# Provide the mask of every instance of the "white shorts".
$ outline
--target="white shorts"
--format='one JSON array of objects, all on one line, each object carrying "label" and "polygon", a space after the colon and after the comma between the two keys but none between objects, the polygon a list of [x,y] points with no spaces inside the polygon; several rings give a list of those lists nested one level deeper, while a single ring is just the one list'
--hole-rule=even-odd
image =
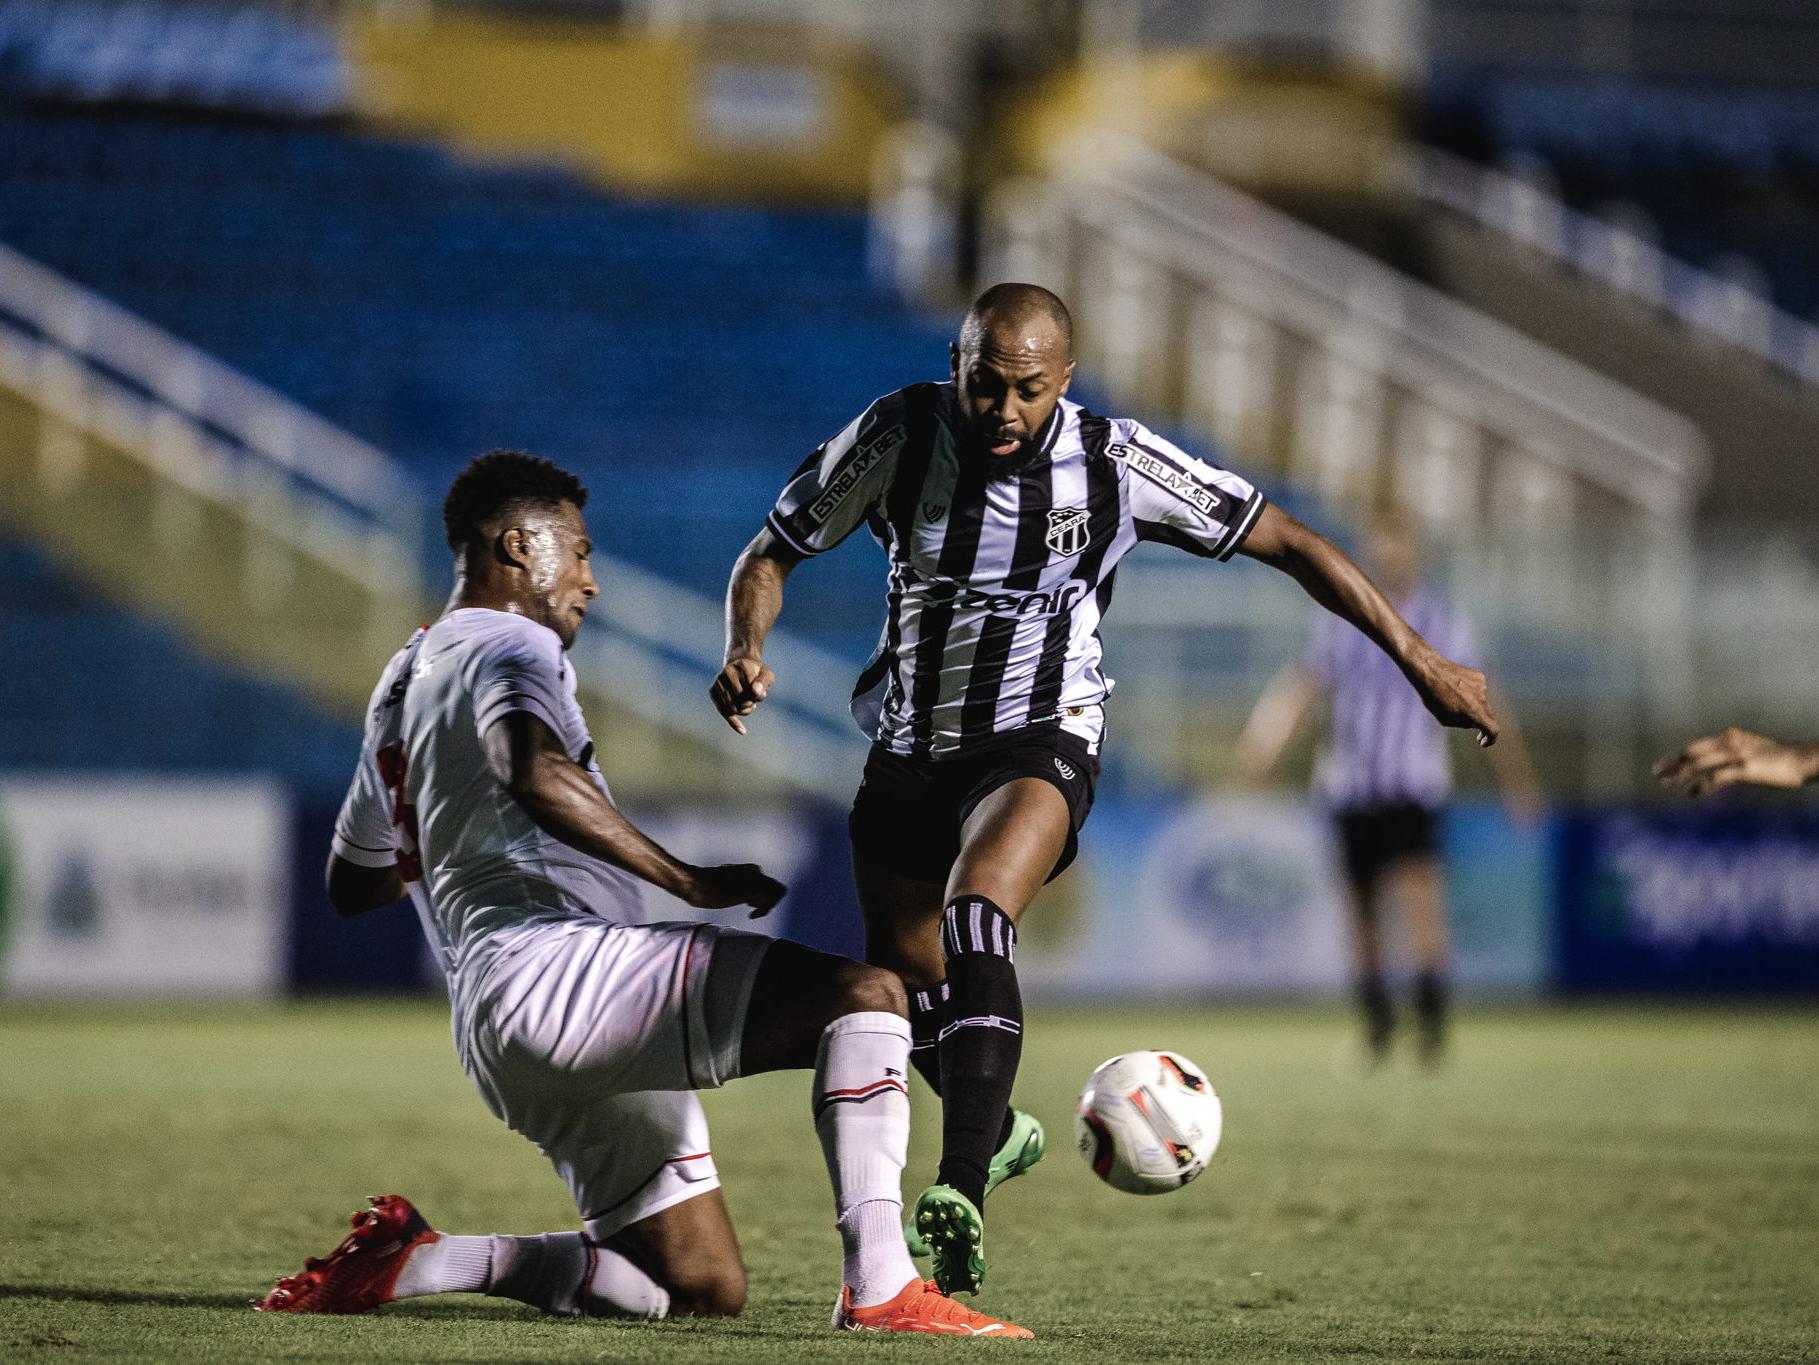
[{"label": "white shorts", "polygon": [[738,1074],[744,1019],[757,973],[771,938],[702,924],[627,925],[581,920],[560,924],[489,971],[468,994],[463,1062],[491,1111],[542,1149],[569,1187],[590,1235],[599,1240],[675,1204],[719,1187],[703,1113],[693,1090],[717,1087]]}]

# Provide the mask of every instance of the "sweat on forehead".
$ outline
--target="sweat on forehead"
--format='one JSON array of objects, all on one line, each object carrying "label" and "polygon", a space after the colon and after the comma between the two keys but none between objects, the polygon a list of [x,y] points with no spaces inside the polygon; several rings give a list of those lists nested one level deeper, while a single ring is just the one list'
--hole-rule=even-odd
[{"label": "sweat on forehead", "polygon": [[1013,352],[1040,353],[1058,345],[1064,357],[1071,355],[1071,319],[1063,302],[1051,292],[1036,285],[1010,283],[993,286],[976,300],[962,325],[959,341],[961,351],[976,354],[985,349]]}]

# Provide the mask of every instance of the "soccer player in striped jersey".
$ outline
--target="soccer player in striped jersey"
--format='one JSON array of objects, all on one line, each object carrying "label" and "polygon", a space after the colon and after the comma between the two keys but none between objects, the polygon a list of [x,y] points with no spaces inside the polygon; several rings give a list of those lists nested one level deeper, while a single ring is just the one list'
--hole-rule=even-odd
[{"label": "soccer player in striped jersey", "polygon": [[[1335,616],[1317,617],[1303,660],[1279,673],[1259,699],[1239,745],[1238,768],[1253,781],[1265,778],[1323,697],[1331,704],[1331,735],[1319,762],[1315,785],[1336,823],[1348,886],[1359,1002],[1363,1016],[1367,1059],[1374,1065],[1387,1057],[1394,1030],[1394,1009],[1383,971],[1383,922],[1392,906],[1406,915],[1415,962],[1414,1000],[1421,1060],[1437,1063],[1445,1045],[1449,940],[1438,835],[1442,809],[1451,792],[1451,767],[1445,737],[1381,649]],[[1437,592],[1421,583],[1420,551],[1413,526],[1398,514],[1377,517],[1367,539],[1365,562],[1404,620],[1449,657],[1472,661],[1478,653],[1469,625]],[[1503,728],[1502,742],[1490,754],[1492,769],[1511,814],[1526,823],[1538,814],[1540,800],[1526,750],[1507,704],[1495,697]]]},{"label": "soccer player in striped jersey", "polygon": [[1442,658],[1331,543],[1272,506],[1243,478],[1191,457],[1133,420],[1100,417],[1064,398],[1073,373],[1070,317],[1058,297],[1033,285],[1000,284],[971,308],[951,352],[948,382],[916,384],[881,398],[801,465],[731,574],[725,666],[710,689],[716,707],[738,733],[776,681],[762,654],[791,570],[866,526],[888,559],[887,625],[852,699],[855,716],[874,741],[849,821],[869,960],[897,971],[910,989],[914,1065],[943,1099],[943,1150],[936,1181],[920,1195],[912,1223],[933,1249],[935,1280],[947,1292],[976,1290],[985,1274],[982,1205],[989,1189],[1040,1159],[1044,1137],[1032,1118],[1009,1108],[1024,1019],[1015,966],[1018,921],[1037,890],[1070,863],[1093,796],[1111,681],[1102,667],[1099,629],[1121,557],[1143,540],[1164,543],[1219,563],[1240,552],[1292,574],[1315,598],[1377,640],[1442,722],[1497,733],[1481,674]]}]

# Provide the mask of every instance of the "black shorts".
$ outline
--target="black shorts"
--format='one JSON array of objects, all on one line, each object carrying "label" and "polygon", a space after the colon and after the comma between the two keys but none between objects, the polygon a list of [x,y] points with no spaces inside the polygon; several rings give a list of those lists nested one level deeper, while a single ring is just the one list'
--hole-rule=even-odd
[{"label": "black shorts", "polygon": [[943,885],[959,853],[962,826],[977,806],[994,791],[1018,778],[1033,777],[1048,781],[1061,791],[1069,806],[1070,826],[1066,847],[1048,877],[1051,881],[1070,865],[1078,852],[1078,833],[1090,813],[1100,764],[1085,739],[1060,729],[1059,722],[1021,728],[940,760],[916,759],[893,753],[876,742],[871,748],[848,823],[855,856],[910,878]]},{"label": "black shorts", "polygon": [[1337,823],[1347,875],[1355,891],[1368,893],[1389,866],[1407,856],[1435,856],[1438,851],[1438,813],[1433,809],[1409,801],[1389,805],[1345,808],[1337,813]]}]

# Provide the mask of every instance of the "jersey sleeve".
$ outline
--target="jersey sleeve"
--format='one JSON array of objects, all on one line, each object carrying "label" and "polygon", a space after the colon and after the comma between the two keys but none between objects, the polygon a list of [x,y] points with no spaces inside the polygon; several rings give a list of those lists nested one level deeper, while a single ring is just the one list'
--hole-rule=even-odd
[{"label": "jersey sleeve", "polygon": [[502,631],[476,650],[473,659],[472,695],[476,729],[482,737],[504,714],[521,710],[539,718],[559,736],[563,730],[566,667],[559,638],[550,629],[527,621],[514,621],[512,628]]},{"label": "jersey sleeve", "polygon": [[374,754],[363,750],[355,776],[338,814],[331,842],[332,854],[345,861],[364,867],[377,868],[392,867],[397,861],[396,831],[392,817],[392,799],[383,784]]},{"label": "jersey sleeve", "polygon": [[1189,455],[1133,420],[1114,420],[1108,452],[1129,470],[1129,501],[1139,539],[1171,544],[1195,554],[1223,561],[1229,559],[1252,529],[1266,502],[1261,493],[1241,476]]},{"label": "jersey sleeve", "polygon": [[905,404],[899,393],[879,400],[803,462],[783,491],[766,521],[769,529],[798,553],[809,557],[834,548],[857,528],[886,495],[895,471],[898,453],[906,442]]}]

